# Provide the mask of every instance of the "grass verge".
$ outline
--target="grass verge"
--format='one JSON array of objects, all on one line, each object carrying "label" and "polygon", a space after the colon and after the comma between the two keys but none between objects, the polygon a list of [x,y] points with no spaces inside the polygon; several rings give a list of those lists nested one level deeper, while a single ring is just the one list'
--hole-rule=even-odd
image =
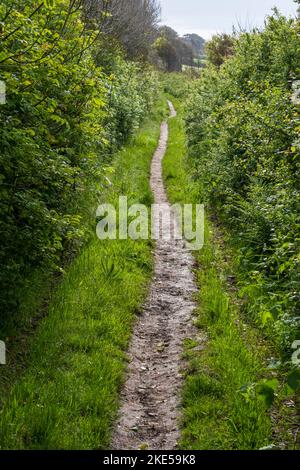
[{"label": "grass verge", "polygon": [[[126,363],[126,353],[134,321],[147,292],[147,287],[152,271],[152,244],[147,241],[100,241],[95,237],[72,264],[53,296],[47,310],[47,315],[39,324],[30,345],[27,362],[29,366],[12,388],[1,409],[0,416],[0,449],[104,449],[109,447],[111,431],[119,405],[119,393],[122,385]],[[155,109],[132,141],[115,157],[112,167],[112,186],[102,190],[101,201],[116,204],[119,195],[128,195],[129,204],[136,202],[151,205],[152,195],[149,187],[150,163],[158,141],[161,121],[166,112],[165,99],[160,99]]]},{"label": "grass verge", "polygon": [[[271,424],[269,407],[274,397],[275,379],[272,372],[266,370],[265,360],[269,353],[268,349],[259,332],[246,322],[241,312],[241,306],[234,283],[233,270],[230,250],[225,246],[212,221],[206,220],[205,232],[206,236],[204,248],[196,254],[197,269],[196,276],[199,288],[197,316],[195,320],[199,328],[200,340],[200,348],[190,341],[186,346],[185,353],[189,366],[187,371],[183,396],[183,410],[182,437],[180,447],[184,449],[217,450],[258,449],[270,444],[271,434]],[[174,203],[199,203],[197,184],[190,176],[186,159],[185,137],[180,102],[172,99],[178,112],[178,117],[170,122],[170,136],[168,150],[163,164],[164,177],[170,201]]]}]

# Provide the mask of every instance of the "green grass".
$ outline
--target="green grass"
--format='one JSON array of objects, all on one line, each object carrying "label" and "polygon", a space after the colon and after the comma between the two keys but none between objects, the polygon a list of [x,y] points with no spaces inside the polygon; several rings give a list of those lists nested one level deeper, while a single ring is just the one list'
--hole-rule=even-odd
[{"label": "green grass", "polygon": [[[270,417],[263,396],[253,391],[250,385],[243,394],[241,388],[247,385],[258,383],[266,376],[270,378],[270,371],[266,371],[264,360],[267,354],[266,347],[258,332],[244,321],[236,290],[230,281],[232,273],[231,254],[213,224],[207,218],[205,232],[205,247],[195,255],[197,264],[196,276],[199,289],[196,323],[199,328],[200,344],[205,347],[200,352],[193,342],[186,345],[185,355],[189,365],[187,370],[183,396],[183,418],[180,448],[186,449],[215,450],[257,449],[270,444],[271,430]],[[185,139],[180,102],[172,99],[179,112],[179,117],[170,121],[170,137],[168,149],[163,166],[165,180],[170,201],[174,203],[201,203],[198,196],[197,184],[191,177],[186,156]]]},{"label": "green grass", "polygon": [[[27,363],[31,365],[19,376],[3,404],[0,415],[0,449],[104,449],[109,447],[111,431],[119,405],[119,393],[123,382],[126,365],[126,352],[135,319],[145,298],[153,266],[151,241],[100,241],[95,237],[71,265],[49,303],[46,316],[39,324],[30,344]],[[160,99],[156,107],[134,139],[114,158],[113,167],[112,186],[102,191],[101,201],[116,203],[120,195],[128,195],[130,202],[152,203],[152,196],[149,186],[150,162],[158,140],[161,122],[166,111],[165,100]]]}]

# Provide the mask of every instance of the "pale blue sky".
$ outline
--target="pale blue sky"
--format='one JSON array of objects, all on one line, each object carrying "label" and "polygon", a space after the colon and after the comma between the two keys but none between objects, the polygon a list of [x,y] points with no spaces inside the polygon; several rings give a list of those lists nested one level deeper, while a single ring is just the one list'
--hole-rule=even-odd
[{"label": "pale blue sky", "polygon": [[272,7],[277,6],[285,15],[295,15],[297,7],[293,0],[161,0],[162,10],[162,23],[170,26],[176,30],[180,35],[187,33],[196,33],[207,39],[213,34],[217,32],[232,32],[232,26],[240,24],[243,28],[246,27],[262,26],[264,22],[264,18],[271,12]]}]

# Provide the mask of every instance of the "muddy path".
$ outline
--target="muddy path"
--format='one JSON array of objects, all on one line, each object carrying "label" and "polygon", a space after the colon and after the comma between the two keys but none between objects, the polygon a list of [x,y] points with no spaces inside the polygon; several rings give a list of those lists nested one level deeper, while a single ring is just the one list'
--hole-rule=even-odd
[{"label": "muddy path", "polygon": [[[192,298],[196,288],[192,272],[194,262],[191,253],[186,249],[183,241],[176,239],[178,228],[173,217],[171,236],[168,241],[164,235],[157,241],[155,251],[155,271],[148,298],[142,314],[135,327],[129,351],[129,360],[128,375],[122,394],[122,402],[118,421],[112,441],[112,450],[136,450],[140,449],[165,450],[172,450],[176,448],[179,437],[180,409],[180,396],[183,379],[182,372],[184,365],[182,360],[183,344],[185,339],[195,337],[196,333],[192,322],[192,313],[196,306]],[[164,211],[170,211],[162,176],[162,161],[166,151],[168,139],[168,122],[162,122],[159,144],[153,158],[151,172],[151,187],[157,204],[165,204]],[[173,106],[169,101],[170,117],[177,116]],[[154,224],[160,224],[157,217]],[[160,233],[163,235],[164,227]]]}]

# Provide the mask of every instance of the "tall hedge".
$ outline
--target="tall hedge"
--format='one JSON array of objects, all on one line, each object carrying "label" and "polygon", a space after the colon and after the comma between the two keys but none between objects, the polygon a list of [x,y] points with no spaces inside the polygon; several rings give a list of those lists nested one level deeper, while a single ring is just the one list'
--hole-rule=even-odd
[{"label": "tall hedge", "polygon": [[201,198],[207,201],[218,213],[230,230],[231,237],[239,249],[239,262],[244,278],[242,294],[248,301],[248,310],[255,321],[275,338],[289,358],[293,341],[300,338],[300,174],[300,109],[295,98],[295,88],[300,77],[300,24],[298,20],[287,19],[276,11],[267,21],[264,30],[241,34],[236,40],[234,54],[219,68],[210,66],[194,87],[188,104],[186,122],[190,158],[193,163],[198,180]]}]

